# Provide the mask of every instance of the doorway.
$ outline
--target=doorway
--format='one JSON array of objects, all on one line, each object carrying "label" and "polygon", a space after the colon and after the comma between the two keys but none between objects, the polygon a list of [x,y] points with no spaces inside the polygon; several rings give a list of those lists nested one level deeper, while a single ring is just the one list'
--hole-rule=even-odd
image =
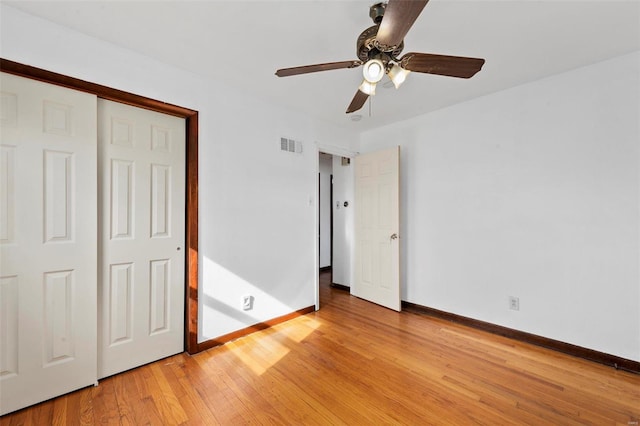
[{"label": "doorway", "polygon": [[[333,213],[331,275],[331,286],[346,289],[353,295],[400,311],[399,234],[399,177],[400,157],[399,147],[362,154],[341,149],[327,149],[319,146],[318,171],[320,170],[320,154],[330,154],[332,158],[333,196],[331,208]],[[378,229],[383,238],[372,245],[372,240],[356,240],[356,225],[368,224],[367,229]],[[316,310],[320,307],[320,266],[319,254],[317,258],[316,293]],[[380,294],[388,295],[388,298],[362,292],[364,281],[371,282]],[[319,229],[320,214],[317,208],[315,228]],[[364,194],[379,194],[374,197],[364,197]],[[365,235],[360,226],[358,235]],[[356,208],[359,208],[358,216],[356,220]],[[319,191],[316,199],[321,200]],[[368,279],[375,276],[375,282]],[[356,275],[356,267],[360,273]]]},{"label": "doorway", "polygon": [[[320,273],[322,272],[324,281],[329,280],[331,286],[349,291],[351,286],[352,278],[353,240],[353,207],[354,173],[352,160],[356,153],[333,147],[320,147],[318,153],[318,207],[316,213],[316,222],[318,255],[316,260],[317,265],[316,289],[319,293]],[[320,307],[320,297],[318,292],[316,309]]]},{"label": "doorway", "polygon": [[319,154],[319,171],[318,175],[319,181],[318,214],[319,218],[318,229],[318,255],[319,269],[323,272],[331,272],[333,261],[333,171],[333,155],[321,152]]}]

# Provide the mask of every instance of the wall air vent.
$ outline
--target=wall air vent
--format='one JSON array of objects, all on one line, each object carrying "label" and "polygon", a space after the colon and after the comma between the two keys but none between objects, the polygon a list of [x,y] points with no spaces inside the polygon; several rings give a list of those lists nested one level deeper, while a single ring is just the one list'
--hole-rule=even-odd
[{"label": "wall air vent", "polygon": [[295,153],[302,153],[302,142],[287,138],[281,137],[280,142],[280,147],[281,151],[285,151]]}]

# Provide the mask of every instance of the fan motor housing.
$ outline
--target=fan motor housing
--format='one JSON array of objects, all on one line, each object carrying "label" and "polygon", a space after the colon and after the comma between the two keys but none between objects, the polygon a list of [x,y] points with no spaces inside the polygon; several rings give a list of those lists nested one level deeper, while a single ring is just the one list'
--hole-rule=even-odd
[{"label": "fan motor housing", "polygon": [[404,48],[404,41],[394,49],[385,51],[379,49],[376,42],[376,36],[378,31],[379,25],[375,25],[366,29],[358,36],[356,50],[357,56],[361,61],[366,62],[371,59],[377,58],[382,60],[385,66],[389,60],[397,58]]}]

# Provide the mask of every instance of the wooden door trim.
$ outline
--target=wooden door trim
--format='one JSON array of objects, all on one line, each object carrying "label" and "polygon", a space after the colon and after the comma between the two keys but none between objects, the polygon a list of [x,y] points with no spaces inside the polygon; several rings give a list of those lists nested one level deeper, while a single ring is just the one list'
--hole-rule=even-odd
[{"label": "wooden door trim", "polygon": [[186,152],[185,223],[185,242],[187,249],[185,256],[185,348],[187,352],[192,353],[198,352],[198,344],[197,340],[198,330],[198,111],[156,100],[94,83],[89,82],[39,68],[0,58],[0,71],[96,95],[100,98],[171,115],[186,119]]},{"label": "wooden door trim", "polygon": [[[333,171],[330,175],[330,181],[329,185],[330,189],[330,194],[329,198],[330,198],[329,204],[330,220],[330,226],[329,224],[330,232],[329,244],[330,250],[330,267],[333,272],[333,255],[334,233],[334,217],[333,208],[334,198],[333,193],[334,189],[333,182]],[[333,155],[332,160],[333,162]]]}]

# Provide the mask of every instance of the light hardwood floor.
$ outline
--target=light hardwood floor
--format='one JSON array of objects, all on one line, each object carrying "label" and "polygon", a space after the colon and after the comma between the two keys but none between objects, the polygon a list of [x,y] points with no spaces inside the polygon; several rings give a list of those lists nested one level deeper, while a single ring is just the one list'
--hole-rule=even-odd
[{"label": "light hardwood floor", "polygon": [[365,302],[328,286],[329,274],[322,274],[321,310],[193,356],[180,354],[101,381],[99,386],[87,388],[0,418],[0,425],[99,424],[129,425],[210,424],[378,425],[383,424],[430,425],[502,424],[561,425],[585,424],[602,425],[637,425],[640,417],[640,376],[523,343],[414,313],[397,313]]}]

